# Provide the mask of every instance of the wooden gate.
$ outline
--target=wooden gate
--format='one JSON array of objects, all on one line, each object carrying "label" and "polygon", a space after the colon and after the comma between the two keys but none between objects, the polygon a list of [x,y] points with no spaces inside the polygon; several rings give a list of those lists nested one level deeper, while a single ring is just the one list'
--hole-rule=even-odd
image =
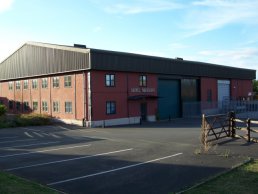
[{"label": "wooden gate", "polygon": [[[258,130],[252,128],[252,124],[257,124],[258,126],[258,121],[257,121],[250,119],[237,119],[234,112],[231,112],[227,114],[223,114],[206,116],[203,113],[202,120],[202,124],[201,141],[204,146],[207,146],[208,144],[223,138],[229,137],[236,138],[242,138],[248,141],[249,142],[254,142],[258,143],[258,138],[252,137],[251,138],[251,133],[258,133]],[[237,129],[239,131],[244,131],[247,133],[244,135],[236,134]],[[240,126],[239,123],[244,123],[246,127]]]}]

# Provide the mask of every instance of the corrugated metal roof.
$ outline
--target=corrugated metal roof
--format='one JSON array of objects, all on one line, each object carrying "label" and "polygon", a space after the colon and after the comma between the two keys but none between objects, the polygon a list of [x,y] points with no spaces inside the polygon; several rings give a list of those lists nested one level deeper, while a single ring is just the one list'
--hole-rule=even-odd
[{"label": "corrugated metal roof", "polygon": [[201,77],[199,76],[208,77],[212,77],[230,79],[256,79],[256,70],[232,67],[213,64],[193,61],[182,60],[174,59],[159,57],[148,56],[128,53],[108,51],[99,50],[95,49],[91,49],[91,65],[92,69],[102,70],[121,71],[144,72],[161,74],[187,76],[194,76]]},{"label": "corrugated metal roof", "polygon": [[99,70],[120,71],[153,73],[167,75],[193,76],[196,77],[212,77],[230,79],[256,79],[256,71],[254,70],[224,66],[200,62],[174,59],[150,56],[130,53],[118,52],[86,48],[81,48],[70,46],[33,42],[28,42],[19,49],[4,61],[0,65],[0,80],[17,79],[17,78],[30,77],[51,74],[92,69],[93,70]]},{"label": "corrugated metal roof", "polygon": [[46,44],[42,43],[29,42],[25,44],[0,64],[0,80],[5,80],[36,76],[66,72],[73,71],[84,70],[90,68],[89,55],[89,49],[83,49],[65,46],[57,45]]}]

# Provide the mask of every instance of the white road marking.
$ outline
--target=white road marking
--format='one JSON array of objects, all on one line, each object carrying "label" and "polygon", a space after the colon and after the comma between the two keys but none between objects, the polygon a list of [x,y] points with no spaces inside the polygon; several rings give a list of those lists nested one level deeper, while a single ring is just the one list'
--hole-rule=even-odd
[{"label": "white road marking", "polygon": [[15,170],[28,168],[33,167],[35,167],[42,166],[52,164],[61,163],[71,161],[83,159],[95,157],[100,156],[107,155],[111,154],[116,153],[124,152],[133,150],[133,148],[129,148],[129,149],[120,150],[109,152],[97,154],[91,156],[87,156],[79,157],[68,159],[56,161],[49,162],[36,164],[32,165],[18,167],[6,169],[4,170],[9,171]]},{"label": "white road marking", "polygon": [[45,137],[43,135],[37,132],[33,132],[34,134],[40,137]]},{"label": "white road marking", "polygon": [[10,137],[1,137],[0,140],[5,139],[13,139],[19,137],[17,136],[12,136]]},{"label": "white road marking", "polygon": [[70,131],[72,130],[70,129],[59,125],[56,127],[58,127],[65,130]]},{"label": "white road marking", "polygon": [[28,147],[38,145],[45,145],[57,143],[60,143],[60,141],[56,141],[52,142],[47,142],[43,143],[29,144],[22,145],[9,147],[4,147],[0,147],[0,149],[7,149],[10,148],[9,149],[13,148],[17,148]]},{"label": "white road marking", "polygon": [[53,149],[43,150],[31,152],[22,153],[12,154],[0,156],[0,158],[4,158],[16,156],[27,155],[39,153],[49,152],[54,151],[66,149],[71,149],[75,148],[82,147],[90,146],[90,144],[86,144],[86,145],[75,146],[69,147],[64,147]]},{"label": "white road marking", "polygon": [[50,133],[50,137],[51,136],[55,138],[61,138],[61,137],[53,133]]},{"label": "white road marking", "polygon": [[6,141],[0,142],[0,144],[5,143],[12,143],[17,142],[30,141],[34,141],[37,139],[23,139],[25,140],[20,140],[10,141]]},{"label": "white road marking", "polygon": [[176,154],[175,154],[168,156],[147,161],[145,162],[143,162],[136,164],[126,166],[114,169],[100,172],[96,173],[83,176],[73,178],[59,181],[46,184],[50,186],[52,185],[55,185],[64,183],[73,181],[87,178],[100,175],[109,173],[122,170],[135,167],[138,166],[139,166],[153,162],[154,162],[166,159],[177,156],[182,154],[184,153],[178,153]]},{"label": "white road marking", "polygon": [[32,138],[34,137],[27,132],[24,132],[25,135],[31,138]]}]

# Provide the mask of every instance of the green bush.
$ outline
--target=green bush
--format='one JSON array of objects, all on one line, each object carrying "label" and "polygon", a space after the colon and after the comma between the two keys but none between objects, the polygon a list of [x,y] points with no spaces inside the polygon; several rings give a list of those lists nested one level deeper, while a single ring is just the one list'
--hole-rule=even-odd
[{"label": "green bush", "polygon": [[7,108],[3,105],[0,104],[0,117],[4,115],[5,115],[6,111],[7,113]]},{"label": "green bush", "polygon": [[20,114],[22,115],[17,115],[13,117],[7,116],[0,117],[0,128],[21,127],[24,126],[32,126],[47,125],[51,124],[51,121],[49,116],[48,115],[32,114]]},{"label": "green bush", "polygon": [[50,117],[46,115],[34,114],[24,114],[17,116],[17,118],[15,120],[17,126],[28,126],[45,125],[49,125],[50,123]]}]

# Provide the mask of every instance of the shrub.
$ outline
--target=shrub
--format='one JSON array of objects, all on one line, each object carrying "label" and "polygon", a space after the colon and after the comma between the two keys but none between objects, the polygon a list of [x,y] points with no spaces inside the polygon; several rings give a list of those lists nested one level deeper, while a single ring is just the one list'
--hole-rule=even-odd
[{"label": "shrub", "polygon": [[17,115],[16,122],[17,126],[31,126],[42,125],[46,125],[50,124],[50,117],[46,115],[34,114],[23,114],[18,116]]},{"label": "shrub", "polygon": [[3,105],[0,104],[0,117],[4,115],[5,115],[6,111],[7,113],[7,108]]}]

